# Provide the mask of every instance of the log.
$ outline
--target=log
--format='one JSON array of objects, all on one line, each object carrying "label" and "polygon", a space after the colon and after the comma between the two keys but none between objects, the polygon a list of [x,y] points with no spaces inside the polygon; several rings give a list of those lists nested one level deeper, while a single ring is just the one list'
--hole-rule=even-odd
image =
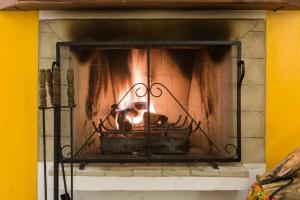
[{"label": "log", "polygon": [[[147,108],[147,102],[134,102],[131,107],[126,109],[120,110],[118,105],[114,103],[111,107],[113,111],[112,115],[117,121],[120,130],[124,130],[124,131],[128,132],[132,130],[133,126],[127,118],[130,117],[134,118],[135,117],[143,113],[143,122],[141,123],[147,124],[148,120],[149,112],[143,112],[148,109]],[[155,113],[150,113],[150,124],[159,124],[163,125],[167,124],[168,120],[168,117],[164,115]]]},{"label": "log", "polygon": [[[278,200],[300,200],[300,173],[298,173],[295,177],[293,183],[275,195],[275,198]],[[262,186],[264,191],[270,194],[277,190],[279,188],[286,184],[289,181],[280,181],[274,183],[266,184]]]},{"label": "log", "polygon": [[[282,199],[287,200],[291,199],[290,200],[300,199],[300,171],[299,173],[300,167],[300,148],[297,149],[291,153],[270,171],[261,177],[260,181],[263,186],[264,193],[265,192],[266,192],[270,194],[286,185],[288,186],[286,187],[276,194],[275,197],[277,200]],[[294,181],[289,185],[287,185],[289,182],[288,180],[282,180],[282,178],[286,178],[284,177],[293,177]],[[278,181],[280,179],[283,181]],[[277,180],[277,181],[276,183],[275,180]]]},{"label": "log", "polygon": [[138,114],[137,111],[131,108],[127,108],[127,109],[122,110],[118,112],[116,116],[117,118],[117,122],[119,126],[120,131],[121,130],[125,130],[123,131],[128,132],[132,130],[133,126],[126,117],[129,115],[134,116],[136,116]]},{"label": "log", "polygon": [[136,102],[132,104],[134,105],[134,107],[138,110],[147,110],[148,107],[147,102]]},{"label": "log", "polygon": [[[168,118],[167,116],[155,113],[150,113],[150,124],[160,124],[164,125],[168,122]],[[143,119],[145,124],[149,123],[148,122],[149,112],[144,112]]]},{"label": "log", "polygon": [[276,178],[277,177],[281,177],[292,176],[293,174],[298,172],[300,168],[300,147],[298,148],[290,154],[282,161],[270,171],[263,176],[262,177],[260,181],[262,182],[266,182],[270,179]]}]

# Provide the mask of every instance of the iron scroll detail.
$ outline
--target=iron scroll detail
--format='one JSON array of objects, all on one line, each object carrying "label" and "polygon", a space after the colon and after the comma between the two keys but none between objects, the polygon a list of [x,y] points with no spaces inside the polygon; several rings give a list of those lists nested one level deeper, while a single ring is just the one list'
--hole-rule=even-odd
[{"label": "iron scroll detail", "polygon": [[[208,141],[209,145],[213,147],[216,151],[213,151],[216,156],[220,155],[222,151],[220,149],[204,130],[201,127],[201,122],[194,119],[179,101],[165,85],[159,82],[155,82],[148,86],[144,83],[137,83],[130,87],[130,88],[118,102],[113,106],[118,107],[121,103],[126,97],[128,95],[132,92],[138,97],[144,97],[147,95],[157,98],[163,95],[163,90],[167,91],[167,92],[178,105],[179,105],[186,115],[184,119],[183,123],[180,123],[182,116],[180,115],[177,121],[164,129],[166,136],[168,133],[168,131],[176,130],[181,131],[186,131],[189,133],[185,136],[189,137],[191,134],[196,132],[197,130],[204,135],[204,136]],[[93,120],[92,124],[94,128],[94,131],[86,141],[79,149],[75,154],[75,156],[79,154],[82,149],[86,146],[93,137],[94,134],[98,133],[102,134],[103,130],[114,134],[118,134],[123,133],[112,126],[112,122],[111,124],[110,119],[114,111],[112,110],[104,119],[100,119],[100,121],[97,125]],[[106,121],[110,128],[105,126]],[[227,147],[225,152],[229,152],[228,147]],[[141,91],[143,87],[146,91]],[[149,104],[147,108],[149,110]],[[185,125],[188,128],[184,128]]]},{"label": "iron scroll detail", "polygon": [[231,156],[229,157],[231,158],[236,158],[238,154],[238,147],[237,149],[236,145],[230,143],[230,144],[225,145],[225,149],[224,147],[226,153]]},{"label": "iron scroll detail", "polygon": [[184,107],[179,101],[165,85],[161,83],[156,82],[151,85],[149,90],[152,96],[156,97],[160,97],[162,94],[162,89],[161,89],[158,87],[155,88],[160,92],[158,95],[155,95],[153,92],[153,87],[156,86],[160,86],[164,88],[171,96],[181,108],[186,114],[190,119],[192,121],[191,124],[195,124],[203,135],[204,135],[209,142],[210,145],[214,147],[218,154],[222,153],[221,152],[221,150],[219,148],[208,135],[200,126],[200,121],[198,122],[194,119]]}]

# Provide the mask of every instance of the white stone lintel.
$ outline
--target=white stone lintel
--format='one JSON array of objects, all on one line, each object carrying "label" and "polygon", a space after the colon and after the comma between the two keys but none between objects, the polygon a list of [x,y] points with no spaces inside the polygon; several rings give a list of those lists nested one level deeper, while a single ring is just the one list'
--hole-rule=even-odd
[{"label": "white stone lintel", "polygon": [[207,11],[199,10],[144,10],[140,9],[138,10],[113,10],[91,11],[93,10],[86,11],[82,11],[78,10],[70,11],[49,10],[45,10],[39,11],[39,19],[42,20],[70,19],[266,19],[266,11],[252,10],[205,10]]}]

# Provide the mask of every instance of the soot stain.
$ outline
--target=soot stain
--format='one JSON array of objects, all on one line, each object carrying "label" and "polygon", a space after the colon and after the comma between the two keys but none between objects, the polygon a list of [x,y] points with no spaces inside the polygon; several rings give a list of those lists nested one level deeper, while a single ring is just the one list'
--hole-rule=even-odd
[{"label": "soot stain", "polygon": [[117,49],[113,50],[108,50],[108,59],[110,70],[110,76],[112,80],[112,83],[124,84],[127,82],[129,82],[131,78],[129,64],[130,50],[126,49]]},{"label": "soot stain", "polygon": [[86,101],[86,113],[89,119],[93,119],[91,118],[98,113],[98,108],[99,98],[102,93],[105,95],[108,89],[108,84],[109,68],[107,60],[107,53],[104,51],[97,51],[92,54],[89,72],[88,89],[88,93]]},{"label": "soot stain", "polygon": [[222,62],[224,58],[228,53],[231,49],[231,46],[229,45],[218,45],[216,46],[208,46],[206,47],[208,55],[212,60],[213,61],[217,63]]},{"label": "soot stain", "polygon": [[98,108],[100,97],[100,95],[107,95],[109,83],[109,76],[111,79],[112,83],[117,83],[122,85],[124,83],[130,78],[130,73],[128,63],[128,58],[129,50],[101,50],[97,49],[99,50],[95,50],[89,54],[89,51],[86,51],[82,54],[77,54],[79,58],[79,61],[85,62],[89,61],[90,63],[89,67],[88,94],[86,100],[86,113],[89,119],[92,119],[98,112]]},{"label": "soot stain", "polygon": [[195,57],[195,50],[189,49],[170,49],[166,51],[175,63],[176,63],[182,74],[185,78],[191,79],[192,75],[193,68]]},{"label": "soot stain", "polygon": [[208,114],[210,115],[214,114],[214,106],[213,101],[211,95],[209,95],[208,102],[207,101],[207,106]]},{"label": "soot stain", "polygon": [[[230,20],[82,20],[79,28],[77,23],[70,26],[69,32],[74,41],[131,41],[172,40],[176,41],[191,40],[228,40],[230,37]],[[97,111],[96,106],[99,100],[98,94],[102,91],[107,92],[108,77],[111,76],[112,79],[117,80],[121,83],[130,79],[130,72],[128,64],[128,51],[116,50],[107,51],[107,57],[108,61],[107,66],[102,69],[94,58],[94,49],[85,49],[75,53],[76,57],[78,58],[79,62],[84,63],[93,60],[90,68],[89,77],[89,82],[88,97],[86,101],[86,111],[90,120]],[[177,52],[170,51],[169,53],[178,65],[183,75],[188,78],[191,78],[193,67],[186,67],[192,66],[195,59],[195,54],[190,52],[179,56]],[[224,57],[231,47],[225,46],[216,46],[212,47],[208,47],[206,52],[214,62],[221,62]],[[204,77],[201,77],[204,71],[200,66],[198,80],[202,93],[207,90]],[[209,100],[205,106],[207,109],[207,116],[214,112],[213,101]],[[114,64],[118,61],[124,64],[120,65]]]},{"label": "soot stain", "polygon": [[92,59],[90,58],[94,55],[92,54],[96,51],[94,49],[80,48],[70,48],[70,50],[73,54],[80,63],[86,63]]},{"label": "soot stain", "polygon": [[194,70],[194,74],[196,77],[200,91],[200,94],[202,98],[202,104],[204,109],[205,117],[207,121],[208,126],[209,126],[210,120],[209,121],[210,116],[214,115],[215,111],[215,107],[214,104],[216,96],[214,94],[214,90],[216,87],[214,79],[215,66],[214,65],[207,67],[202,60],[206,59],[210,59],[207,57],[208,53],[207,48],[197,52],[197,60],[195,61]]},{"label": "soot stain", "polygon": [[68,32],[73,41],[132,41],[171,40],[213,40],[229,40],[230,38],[232,20],[224,20],[220,19],[216,20],[212,19],[190,19],[186,20],[182,19],[145,19],[143,20],[139,19],[113,20],[109,19],[99,20],[80,20],[79,23],[70,23]]}]

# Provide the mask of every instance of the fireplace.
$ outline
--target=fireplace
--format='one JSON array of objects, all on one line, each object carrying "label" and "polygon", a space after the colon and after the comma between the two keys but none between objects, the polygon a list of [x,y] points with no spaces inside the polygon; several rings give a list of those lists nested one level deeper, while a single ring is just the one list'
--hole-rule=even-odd
[{"label": "fireplace", "polygon": [[[188,18],[177,11],[170,18],[164,19],[165,15],[132,15],[123,14],[119,19],[94,15],[84,19],[73,17],[61,18],[54,16],[44,17],[50,13],[44,11],[40,23],[40,43],[39,62],[40,68],[51,72],[51,64],[56,86],[59,85],[59,103],[49,107],[50,97],[47,92],[49,110],[45,110],[46,137],[40,137],[40,153],[45,142],[47,161],[53,161],[54,193],[56,199],[64,185],[60,178],[66,176],[66,184],[69,191],[81,190],[86,181],[80,181],[80,176],[92,176],[93,181],[98,176],[103,176],[103,180],[125,176],[133,182],[138,176],[169,181],[168,176],[199,180],[204,176],[221,178],[229,174],[220,171],[226,166],[233,169],[237,177],[248,177],[248,171],[244,170],[242,163],[257,163],[264,162],[264,86],[265,53],[264,46],[265,20],[252,15],[246,18],[219,15],[217,19],[209,13],[203,16],[194,12],[194,18]],[[40,133],[43,133],[42,112],[40,112]],[[67,96],[74,93],[74,101]],[[220,167],[213,170],[211,163]],[[102,187],[102,183],[93,188]],[[80,165],[82,170],[76,169]],[[124,182],[124,187],[129,184]]]},{"label": "fireplace", "polygon": [[[104,42],[57,42],[57,59],[54,67],[60,69],[62,83],[61,90],[68,84],[63,82],[68,70],[74,73],[75,102],[76,106],[70,118],[62,116],[63,109],[55,115],[55,128],[58,132],[56,144],[60,144],[60,124],[72,118],[72,134],[69,143],[73,152],[73,162],[85,163],[100,162],[193,162],[201,161],[218,162],[241,161],[240,105],[241,83],[243,78],[244,68],[241,59],[241,43],[236,41],[106,41]],[[61,99],[68,99],[63,95]]]}]

